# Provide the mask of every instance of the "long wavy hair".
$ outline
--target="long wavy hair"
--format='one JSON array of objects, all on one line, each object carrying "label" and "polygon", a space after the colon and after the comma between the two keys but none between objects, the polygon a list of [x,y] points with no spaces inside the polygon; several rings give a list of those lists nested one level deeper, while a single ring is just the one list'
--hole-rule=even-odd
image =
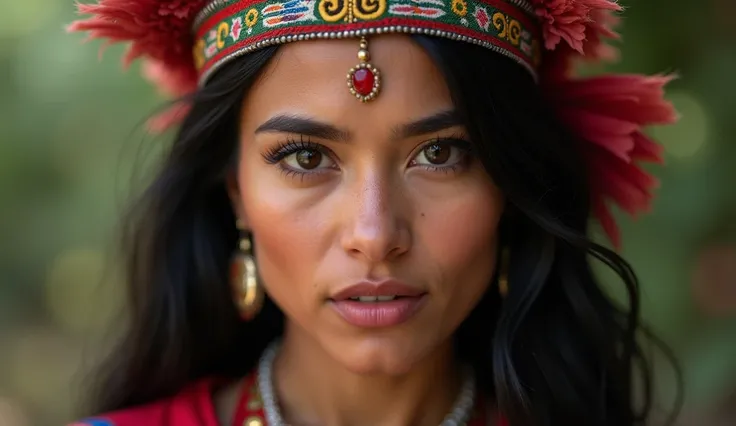
[{"label": "long wavy hair", "polygon": [[[641,331],[638,282],[629,264],[614,252],[588,238],[590,204],[586,165],[580,155],[579,143],[557,121],[530,75],[513,61],[478,46],[442,39],[412,36],[441,70],[482,165],[507,197],[508,207],[501,224],[502,243],[510,252],[508,297],[501,299],[494,284],[455,334],[458,353],[474,366],[482,392],[494,399],[513,425],[556,426],[644,426],[653,408],[652,366],[639,343]],[[254,322],[241,322],[233,304],[228,279],[228,261],[237,241],[234,214],[226,192],[225,177],[236,165],[241,102],[279,47],[268,47],[232,61],[192,98],[193,108],[177,134],[156,175],[125,218],[122,245],[130,311],[129,320],[119,344],[95,374],[90,410],[96,413],[125,408],[169,396],[191,381],[206,376],[240,377],[253,369],[264,346],[282,332],[284,316],[270,299]],[[603,290],[591,268],[591,260],[600,261],[618,276],[628,298],[620,307]]]}]

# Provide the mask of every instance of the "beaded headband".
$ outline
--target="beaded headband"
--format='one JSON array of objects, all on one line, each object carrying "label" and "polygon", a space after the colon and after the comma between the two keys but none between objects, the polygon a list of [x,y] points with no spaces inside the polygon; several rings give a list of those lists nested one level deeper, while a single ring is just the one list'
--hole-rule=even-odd
[{"label": "beaded headband", "polygon": [[[193,93],[227,62],[263,47],[312,39],[357,39],[358,62],[347,74],[347,90],[359,100],[367,103],[379,95],[384,74],[370,60],[368,44],[371,37],[387,33],[422,34],[477,44],[517,62],[520,72],[528,72],[534,77],[561,122],[582,141],[581,148],[588,164],[593,212],[615,246],[620,244],[619,230],[609,207],[613,202],[632,215],[649,209],[657,181],[641,167],[640,162],[662,162],[662,148],[642,131],[646,125],[672,123],[678,118],[675,109],[664,98],[664,87],[674,76],[606,75],[583,78],[576,76],[574,65],[578,60],[595,61],[616,59],[617,51],[603,41],[619,37],[613,28],[619,21],[614,14],[622,9],[616,0],[178,0],[98,0],[96,4],[78,4],[79,13],[93,15],[69,26],[68,30],[89,32],[89,38],[105,38],[109,43],[130,42],[130,48],[124,58],[125,66],[138,57],[145,59],[143,73],[167,94],[178,97]],[[188,113],[189,105],[181,102],[149,123],[153,131],[161,131],[178,122]]]},{"label": "beaded headband", "polygon": [[[266,46],[304,40],[354,38],[389,33],[424,34],[479,44],[515,60],[535,75],[541,54],[540,47],[541,35],[532,6],[524,0],[505,1],[497,0],[291,0],[278,1],[250,0],[239,1],[215,0],[207,5],[195,18],[193,28],[195,32],[194,57],[201,84],[222,65],[232,58]],[[358,69],[371,69],[363,64]]]}]

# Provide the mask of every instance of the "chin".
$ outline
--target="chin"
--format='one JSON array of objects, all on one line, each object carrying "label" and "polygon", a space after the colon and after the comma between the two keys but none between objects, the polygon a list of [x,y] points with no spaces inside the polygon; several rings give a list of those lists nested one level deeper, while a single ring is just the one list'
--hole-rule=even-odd
[{"label": "chin", "polygon": [[370,338],[360,338],[357,342],[352,339],[350,343],[336,345],[331,350],[333,358],[349,371],[362,375],[383,375],[398,376],[406,374],[426,357],[427,353],[433,352],[431,347],[424,347],[413,340],[408,338],[399,339],[395,338]]}]

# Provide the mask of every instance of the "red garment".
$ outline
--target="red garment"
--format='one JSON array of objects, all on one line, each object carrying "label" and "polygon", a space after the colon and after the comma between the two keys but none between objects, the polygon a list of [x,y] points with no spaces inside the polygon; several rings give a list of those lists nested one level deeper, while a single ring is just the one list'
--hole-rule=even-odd
[{"label": "red garment", "polygon": [[220,426],[211,400],[214,380],[202,380],[187,387],[175,396],[137,407],[122,410],[87,419],[74,423],[68,426]]},{"label": "red garment", "polygon": [[[217,381],[209,379],[197,382],[187,387],[175,396],[138,407],[123,410],[84,420],[74,423],[68,426],[219,426],[212,399],[213,387]],[[254,417],[260,420],[266,426],[265,417],[259,391],[256,382],[256,376],[252,375],[245,380],[242,392],[235,413],[232,426],[241,426]],[[468,426],[486,426],[490,417],[489,408],[483,404],[479,404],[476,410],[476,417],[468,423]],[[496,426],[507,426],[508,424],[504,419],[498,418]]]}]

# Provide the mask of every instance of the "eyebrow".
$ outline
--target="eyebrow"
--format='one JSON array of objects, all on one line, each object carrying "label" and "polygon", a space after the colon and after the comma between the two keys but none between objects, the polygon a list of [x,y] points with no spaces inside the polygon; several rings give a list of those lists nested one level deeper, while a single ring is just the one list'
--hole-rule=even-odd
[{"label": "eyebrow", "polygon": [[348,141],[351,137],[350,133],[344,130],[338,128],[330,124],[320,122],[316,120],[309,118],[290,115],[278,115],[271,118],[259,126],[255,131],[255,134],[267,132],[277,132],[298,134],[323,139],[343,142]]},{"label": "eyebrow", "polygon": [[[311,118],[292,115],[277,115],[267,120],[256,129],[255,133],[277,132],[298,134],[328,140],[340,142],[348,142],[352,136],[350,132],[332,125]],[[391,129],[392,138],[398,140],[436,132],[462,124],[455,110],[446,110],[410,123],[396,126]]]},{"label": "eyebrow", "polygon": [[446,110],[404,125],[395,126],[392,130],[392,135],[394,139],[402,139],[434,133],[442,130],[461,125],[462,122],[455,110]]}]

